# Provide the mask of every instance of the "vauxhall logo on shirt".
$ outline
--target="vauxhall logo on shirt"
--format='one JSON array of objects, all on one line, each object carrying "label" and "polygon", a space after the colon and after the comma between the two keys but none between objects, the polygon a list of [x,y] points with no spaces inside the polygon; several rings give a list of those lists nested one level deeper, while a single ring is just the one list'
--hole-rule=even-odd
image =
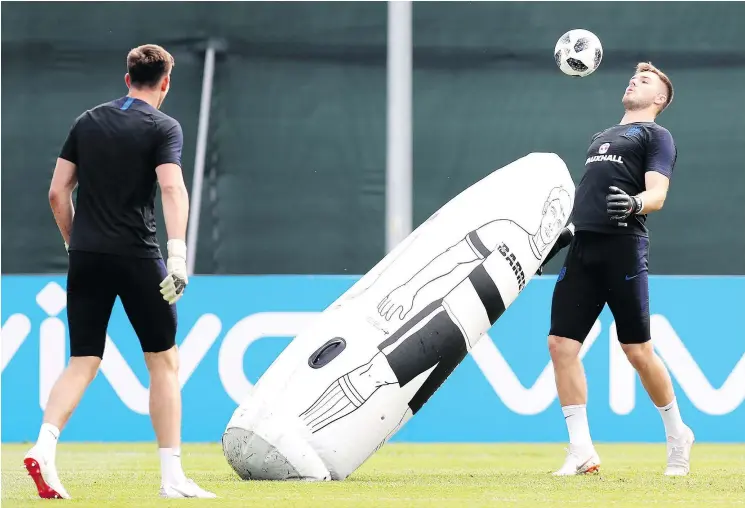
[{"label": "vauxhall logo on shirt", "polygon": [[592,156],[587,158],[586,163],[587,164],[594,162],[608,161],[623,164],[622,157],[617,155],[608,155],[606,154],[610,146],[610,143],[603,143],[598,149],[598,156]]}]

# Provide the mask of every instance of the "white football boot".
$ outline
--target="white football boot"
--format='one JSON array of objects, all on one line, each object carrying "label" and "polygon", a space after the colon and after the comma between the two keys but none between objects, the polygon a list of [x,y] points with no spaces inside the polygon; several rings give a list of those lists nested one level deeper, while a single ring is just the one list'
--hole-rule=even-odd
[{"label": "white football boot", "polygon": [[186,480],[176,485],[172,484],[166,485],[161,485],[159,493],[161,498],[217,498],[216,494],[205,490],[201,488],[191,479],[186,479]]},{"label": "white football boot", "polygon": [[567,476],[594,473],[599,471],[601,462],[599,456],[592,445],[588,447],[580,447],[570,444],[567,450],[567,455],[563,466],[558,470],[553,473],[553,476]]},{"label": "white football boot", "polygon": [[24,456],[24,465],[35,484],[40,498],[45,499],[71,499],[71,497],[62,485],[58,476],[54,460],[48,460],[38,448],[34,447]]},{"label": "white football boot", "polygon": [[686,426],[685,431],[682,436],[678,438],[668,437],[667,442],[667,466],[665,472],[665,476],[687,476],[690,470],[690,455],[692,446],[695,440],[694,434],[690,428]]}]

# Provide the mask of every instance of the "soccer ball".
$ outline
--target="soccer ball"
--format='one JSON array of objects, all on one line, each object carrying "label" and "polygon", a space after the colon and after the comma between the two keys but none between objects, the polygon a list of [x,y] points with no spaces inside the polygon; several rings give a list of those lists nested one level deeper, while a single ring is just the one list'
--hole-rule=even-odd
[{"label": "soccer ball", "polygon": [[578,77],[586,77],[593,73],[599,66],[603,55],[603,49],[599,38],[593,33],[587,30],[581,29],[574,29],[565,33],[556,43],[554,54],[556,63],[560,70],[569,76]]}]

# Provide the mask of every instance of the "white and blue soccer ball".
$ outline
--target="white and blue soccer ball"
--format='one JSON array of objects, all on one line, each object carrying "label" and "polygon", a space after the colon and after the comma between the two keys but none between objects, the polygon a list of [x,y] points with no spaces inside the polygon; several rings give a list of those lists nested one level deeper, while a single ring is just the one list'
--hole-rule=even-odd
[{"label": "white and blue soccer ball", "polygon": [[554,54],[556,64],[562,72],[570,76],[577,77],[585,77],[590,75],[597,69],[601,62],[603,55],[603,50],[602,45],[598,37],[593,33],[587,30],[581,29],[571,29],[560,37],[556,44]]}]

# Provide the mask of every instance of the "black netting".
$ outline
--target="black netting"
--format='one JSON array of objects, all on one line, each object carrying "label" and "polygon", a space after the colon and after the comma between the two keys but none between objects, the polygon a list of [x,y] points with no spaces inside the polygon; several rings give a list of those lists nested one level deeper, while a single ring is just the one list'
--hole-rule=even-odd
[{"label": "black netting", "polygon": [[[196,269],[203,273],[363,273],[384,255],[387,5],[382,2],[321,3],[305,2],[189,3],[149,3],[146,16],[138,3],[32,3],[2,4],[2,252],[4,273],[62,271],[67,265],[46,196],[55,157],[73,119],[86,108],[124,94],[124,58],[129,48],[149,41],[165,45],[177,57],[173,88],[163,108],[182,122],[185,135],[184,161],[188,186],[191,182],[201,86],[204,42],[209,36],[222,39],[226,48],[217,61]],[[745,152],[745,69],[744,3],[647,3],[414,3],[414,141],[415,225],[463,189],[492,170],[532,151],[555,151],[563,157],[578,182],[590,136],[621,118],[621,95],[637,61],[651,61],[670,74],[676,87],[675,103],[658,120],[672,132],[678,144],[679,158],[665,211],[649,218],[653,241],[651,262],[656,273],[745,273],[745,233],[742,227],[718,227],[745,222],[745,173],[741,170]],[[588,78],[570,79],[557,70],[552,52],[557,39],[570,28],[586,28],[599,35],[605,50],[600,68]]]}]

